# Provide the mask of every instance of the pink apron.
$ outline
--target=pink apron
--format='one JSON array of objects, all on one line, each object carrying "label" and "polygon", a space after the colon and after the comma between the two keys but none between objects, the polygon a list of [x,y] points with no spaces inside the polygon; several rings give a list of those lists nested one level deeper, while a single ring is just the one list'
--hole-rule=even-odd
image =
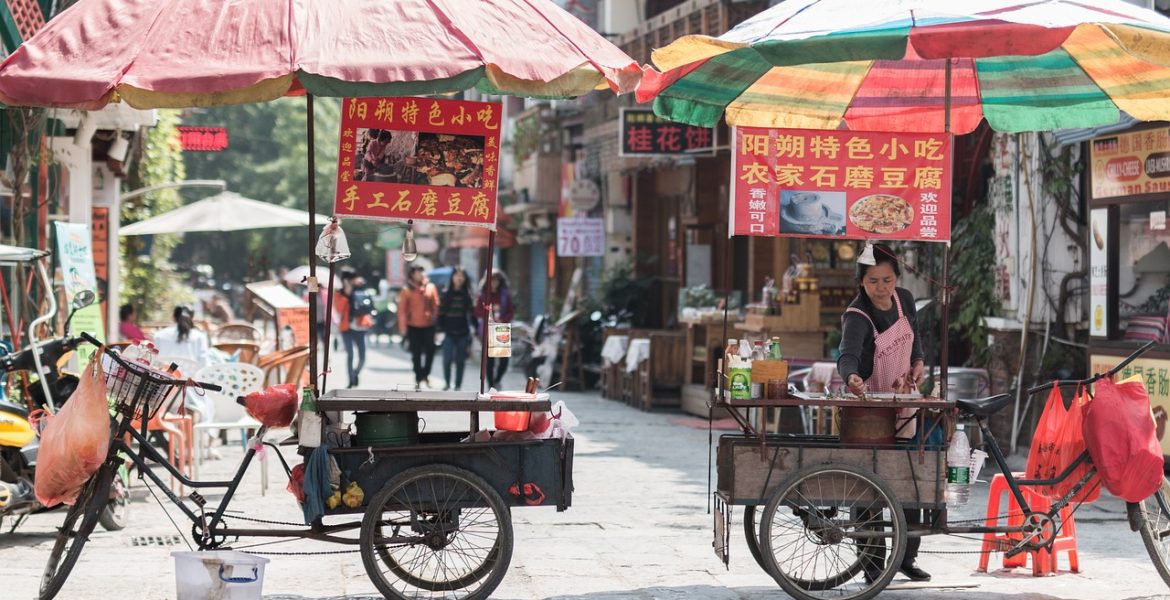
[{"label": "pink apron", "polygon": [[[865,381],[868,391],[880,393],[893,393],[895,380],[909,373],[915,333],[908,319],[903,312],[898,295],[895,291],[893,298],[899,317],[895,323],[883,332],[879,333],[871,318],[862,310],[850,307],[846,312],[854,312],[864,316],[874,330],[874,355],[872,375]],[[897,423],[896,436],[900,438],[912,438],[916,432],[916,420],[917,408],[904,408],[897,411]]]}]

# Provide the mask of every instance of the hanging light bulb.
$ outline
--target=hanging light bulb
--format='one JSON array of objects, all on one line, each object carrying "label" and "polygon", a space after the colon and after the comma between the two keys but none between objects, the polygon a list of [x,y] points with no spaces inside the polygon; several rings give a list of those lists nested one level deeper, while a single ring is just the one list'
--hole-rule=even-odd
[{"label": "hanging light bulb", "polygon": [[401,250],[403,260],[407,262],[413,262],[418,256],[417,246],[414,237],[412,225],[412,221],[408,221],[407,228]]}]

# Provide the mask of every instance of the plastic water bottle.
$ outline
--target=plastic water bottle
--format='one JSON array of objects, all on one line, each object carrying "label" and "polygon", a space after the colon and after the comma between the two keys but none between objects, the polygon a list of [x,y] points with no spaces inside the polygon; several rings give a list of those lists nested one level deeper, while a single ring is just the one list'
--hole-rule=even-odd
[{"label": "plastic water bottle", "polygon": [[956,508],[965,505],[969,499],[971,454],[970,445],[962,424],[958,424],[947,451],[947,472],[946,503],[949,508]]}]

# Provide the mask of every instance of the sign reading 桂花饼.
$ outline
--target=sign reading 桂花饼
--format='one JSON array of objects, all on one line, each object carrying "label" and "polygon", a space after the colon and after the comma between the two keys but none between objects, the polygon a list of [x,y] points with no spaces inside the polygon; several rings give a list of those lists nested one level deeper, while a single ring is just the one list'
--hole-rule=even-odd
[{"label": "sign reading \u6842\u82b1\u997c", "polygon": [[[1139,358],[1122,369],[1117,375],[1116,380],[1120,381],[1136,375],[1141,377],[1149,396],[1151,409],[1156,425],[1156,433],[1164,455],[1170,456],[1170,436],[1167,432],[1167,422],[1170,415],[1170,360]],[[1092,373],[1105,373],[1111,369],[1125,357],[1118,356],[1092,355],[1090,359]]]},{"label": "sign reading \u6842\u82b1\u997c", "polygon": [[1170,128],[1162,127],[1093,138],[1090,143],[1090,158],[1092,186],[1092,198],[1097,199],[1166,192],[1170,191]]},{"label": "sign reading \u6842\u82b1\u997c", "polygon": [[343,102],[335,215],[344,217],[403,221],[412,220],[477,226],[496,229],[498,168],[501,136],[501,104],[409,97],[383,98],[348,98]]},{"label": "sign reading \u6842\u82b1\u997c", "polygon": [[620,136],[619,156],[690,155],[715,155],[715,129],[688,125],[671,121],[654,114],[652,108],[626,107],[619,110]]},{"label": "sign reading \u6842\u82b1\u997c", "polygon": [[779,129],[734,127],[731,135],[732,169],[730,235],[822,237],[826,238],[943,241],[950,240],[951,166],[951,142],[950,135]]}]

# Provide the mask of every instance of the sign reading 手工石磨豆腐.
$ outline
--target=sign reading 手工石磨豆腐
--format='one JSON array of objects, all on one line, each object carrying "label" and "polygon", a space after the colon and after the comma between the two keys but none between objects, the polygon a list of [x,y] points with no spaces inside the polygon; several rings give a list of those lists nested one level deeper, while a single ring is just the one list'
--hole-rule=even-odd
[{"label": "sign reading \u624b\u5de5\u77f3\u78e8\u8c46\u8150", "polygon": [[816,237],[850,239],[915,240],[945,242],[950,240],[951,166],[951,137],[946,134],[925,134],[782,129],[734,127],[731,136],[732,157],[730,222],[729,235]]},{"label": "sign reading \u624b\u5de5\u77f3\u78e8\u8c46\u8150", "polygon": [[485,227],[494,230],[496,225],[498,168],[501,137],[501,104],[409,97],[383,98],[348,98],[343,101],[335,214],[343,217],[403,221],[412,220]]}]

